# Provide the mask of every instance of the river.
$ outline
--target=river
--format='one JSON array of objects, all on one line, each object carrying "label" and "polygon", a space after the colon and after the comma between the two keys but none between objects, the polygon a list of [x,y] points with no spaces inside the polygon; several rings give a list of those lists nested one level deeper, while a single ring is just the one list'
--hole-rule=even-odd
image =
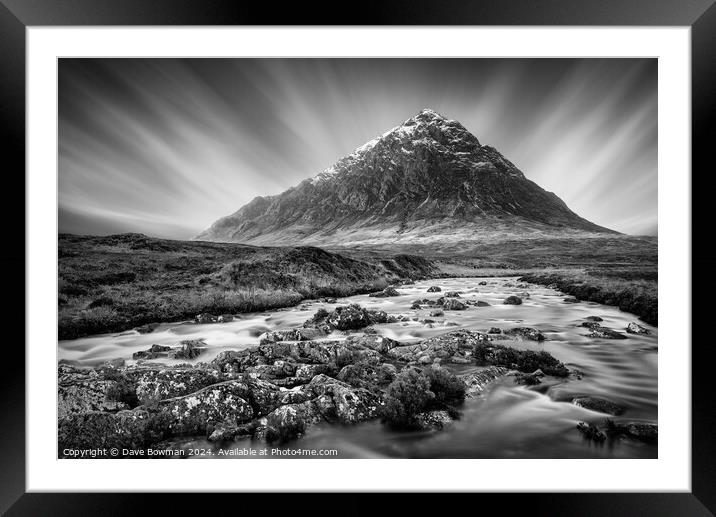
[{"label": "river", "polygon": [[[509,328],[519,326],[536,327],[547,337],[545,342],[521,341],[509,342],[510,346],[547,351],[581,375],[532,387],[515,385],[511,377],[500,379],[478,397],[466,400],[461,418],[444,431],[428,433],[400,433],[387,430],[377,421],[352,426],[318,425],[298,441],[287,445],[287,449],[337,449],[339,458],[656,458],[658,447],[625,439],[601,444],[585,441],[575,427],[577,422],[585,420],[597,422],[605,416],[571,404],[571,398],[589,395],[608,399],[624,407],[624,413],[615,420],[657,423],[657,394],[658,328],[642,323],[636,316],[613,307],[592,302],[566,303],[564,294],[549,288],[532,284],[520,284],[514,277],[434,279],[400,287],[398,297],[376,298],[360,295],[338,299],[338,304],[358,303],[365,307],[384,310],[389,314],[428,318],[430,310],[414,310],[409,307],[418,298],[437,299],[445,293],[426,293],[429,286],[438,285],[445,291],[460,291],[462,299],[487,301],[491,306],[469,308],[463,311],[445,311],[445,317],[435,317],[432,327],[416,321],[376,325],[378,333],[403,342],[413,342],[459,328],[481,331],[494,327]],[[162,324],[151,334],[139,334],[135,331],[92,336],[59,342],[58,359],[82,366],[93,366],[114,358],[124,358],[130,365],[133,353],[157,344],[174,345],[183,339],[204,339],[208,348],[196,361],[209,361],[223,350],[236,350],[258,344],[258,335],[269,330],[299,327],[321,307],[330,310],[337,305],[309,300],[295,307],[265,312],[240,314],[234,322],[199,325],[192,322]],[[601,325],[624,333],[628,340],[595,339],[587,337],[588,329],[580,326],[587,316],[598,316],[604,319]],[[630,322],[637,322],[651,331],[648,335],[626,334],[625,329]],[[177,446],[218,448],[215,444],[196,439],[183,441]],[[502,301],[512,294],[524,297],[522,305],[503,305]],[[264,448],[245,439],[231,447]],[[325,339],[343,339],[345,334],[336,332]]]}]

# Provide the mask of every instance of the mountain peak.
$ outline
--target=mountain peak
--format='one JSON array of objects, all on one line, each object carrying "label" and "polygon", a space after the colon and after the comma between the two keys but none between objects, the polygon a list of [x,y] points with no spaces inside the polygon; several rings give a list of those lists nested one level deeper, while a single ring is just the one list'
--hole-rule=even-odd
[{"label": "mountain peak", "polygon": [[565,230],[595,232],[609,231],[579,217],[556,196],[528,180],[518,168],[494,148],[483,144],[459,122],[426,108],[404,122],[364,144],[317,175],[278,195],[255,200],[231,215],[221,219],[200,235],[199,239],[240,242],[254,244],[286,244],[343,245],[348,243],[381,244],[400,242],[441,242],[479,238],[491,234],[517,235]]}]

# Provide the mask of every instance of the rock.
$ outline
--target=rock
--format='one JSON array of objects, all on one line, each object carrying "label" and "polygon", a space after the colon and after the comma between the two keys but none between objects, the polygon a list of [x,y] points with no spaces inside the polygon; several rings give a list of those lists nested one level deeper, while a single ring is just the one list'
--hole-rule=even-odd
[{"label": "rock", "polygon": [[180,347],[177,349],[173,349],[169,356],[177,359],[192,359],[200,355],[206,348],[206,343],[202,340],[185,340],[180,342]]},{"label": "rock", "polygon": [[577,298],[573,297],[569,297],[562,300],[566,303],[579,303],[579,301]]},{"label": "rock", "polygon": [[301,436],[314,424],[321,421],[322,417],[316,406],[312,401],[299,404],[290,404],[282,406],[278,408],[268,415],[266,419],[268,430],[265,435],[268,442],[276,442],[283,443]]},{"label": "rock", "polygon": [[397,372],[397,368],[393,365],[388,363],[368,362],[360,362],[355,364],[343,367],[337,376],[337,379],[358,388],[364,388],[373,391],[392,382]]},{"label": "rock", "polygon": [[623,413],[624,409],[620,406],[608,400],[596,397],[587,396],[585,397],[580,397],[572,399],[572,403],[583,408],[602,413],[613,415],[619,415]]},{"label": "rock", "polygon": [[476,303],[476,306],[479,307],[486,307],[491,305],[487,302],[478,300]]},{"label": "rock", "polygon": [[586,320],[594,322],[602,322],[603,320],[601,317],[597,316],[589,316],[585,318]]},{"label": "rock", "polygon": [[515,376],[515,383],[520,384],[531,386],[537,385],[541,383],[541,378],[545,375],[540,368],[531,373],[517,373]]},{"label": "rock", "polygon": [[195,323],[198,324],[217,323],[217,317],[211,314],[207,313],[203,313],[197,315],[194,320]]},{"label": "rock", "polygon": [[248,436],[252,435],[256,426],[253,423],[238,425],[228,422],[221,422],[208,428],[208,435],[207,440],[211,442],[222,442],[235,440],[238,436]]},{"label": "rock", "polygon": [[337,298],[324,298],[322,301],[325,303],[329,304],[333,304],[337,303]]},{"label": "rock", "polygon": [[358,330],[373,324],[387,323],[388,315],[383,311],[366,309],[357,304],[347,306],[338,306],[333,312],[329,313],[323,309],[319,310],[312,319],[304,323],[304,328],[312,327],[321,329],[324,324],[330,329],[345,330]]},{"label": "rock", "polygon": [[503,302],[503,304],[512,305],[518,305],[522,304],[522,299],[517,296],[511,295],[506,298]]},{"label": "rock", "polygon": [[531,373],[540,368],[545,374],[557,377],[568,377],[569,371],[564,364],[559,361],[550,354],[544,351],[520,350],[513,348],[494,344],[485,340],[476,342],[473,352],[475,360],[478,365],[489,365],[502,366],[514,369],[524,373]]},{"label": "rock", "polygon": [[141,334],[145,334],[153,332],[158,326],[159,328],[159,323],[149,323],[135,328],[136,331]]},{"label": "rock", "polygon": [[428,431],[434,430],[435,431],[439,431],[452,424],[453,420],[447,410],[435,410],[433,411],[423,412],[416,415],[416,422],[419,430]]},{"label": "rock", "polygon": [[418,310],[421,309],[421,306],[419,302],[413,302],[410,308],[414,310]]},{"label": "rock", "polygon": [[482,281],[477,284],[481,286],[486,286],[487,284],[487,282],[486,281]]},{"label": "rock", "polygon": [[615,331],[606,327],[601,326],[596,323],[592,323],[584,322],[583,326],[590,328],[591,332],[586,336],[591,338],[610,339],[628,339],[625,335]]},{"label": "rock", "polygon": [[316,339],[326,334],[319,329],[311,328],[296,328],[294,329],[278,330],[266,332],[259,336],[259,343],[263,344],[271,342],[292,341],[302,341]]},{"label": "rock", "polygon": [[444,314],[443,310],[438,310],[440,309],[436,310],[430,311],[430,316],[433,317],[439,317],[444,316]]},{"label": "rock", "polygon": [[89,412],[78,414],[72,414],[58,420],[58,449],[60,456],[64,457],[62,451],[66,449],[81,449],[116,448],[141,449],[160,442],[170,434],[168,418],[162,413],[151,413],[142,409],[120,411],[115,413],[103,412]]},{"label": "rock", "polygon": [[370,294],[369,297],[393,297],[400,296],[400,293],[393,287],[389,286],[379,292]]},{"label": "rock", "polygon": [[492,366],[481,368],[477,371],[468,374],[458,375],[458,378],[462,380],[466,386],[466,397],[473,397],[482,393],[489,384],[508,373],[509,369],[499,366]]},{"label": "rock", "polygon": [[630,322],[625,330],[629,333],[634,334],[650,334],[650,331],[646,328],[634,322]]},{"label": "rock", "polygon": [[547,338],[538,330],[533,328],[525,327],[518,327],[510,329],[504,331],[504,335],[514,336],[518,336],[525,339],[536,341],[543,341]]},{"label": "rock", "polygon": [[217,321],[225,323],[234,321],[234,316],[230,314],[223,314],[219,316],[218,315]]},{"label": "rock", "polygon": [[221,372],[226,373],[239,373],[245,371],[246,368],[257,365],[260,355],[256,353],[257,348],[253,349],[247,349],[239,351],[230,351],[226,350],[219,353],[215,359],[210,362],[211,366]]},{"label": "rock", "polygon": [[600,443],[605,441],[607,437],[603,432],[599,430],[596,426],[590,423],[579,422],[576,427],[580,432],[584,435],[585,439],[593,441]]},{"label": "rock", "polygon": [[206,432],[207,422],[212,421],[224,421],[231,424],[240,424],[253,420],[254,412],[250,404],[241,396],[246,396],[247,392],[245,383],[233,380],[210,386],[188,395],[164,400],[159,403],[163,413],[167,415],[169,422],[169,428],[174,435],[183,434],[202,434]]},{"label": "rock", "polygon": [[419,361],[421,357],[426,357],[427,362],[431,362],[437,357],[442,359],[446,359],[455,355],[460,356],[471,353],[474,343],[481,339],[487,339],[487,336],[463,330],[459,330],[433,337],[415,344],[397,346],[390,349],[387,353],[388,356],[406,362],[415,362]]},{"label": "rock", "polygon": [[460,297],[460,292],[456,291],[448,291],[450,292],[446,292],[444,296],[447,298],[456,298]]},{"label": "rock", "polygon": [[369,335],[367,336],[351,336],[346,340],[346,344],[351,347],[358,348],[368,348],[382,354],[386,354],[391,349],[402,344],[395,340],[379,335]]},{"label": "rock", "polygon": [[106,368],[118,369],[124,367],[125,365],[125,360],[122,358],[114,358],[116,359],[109,360],[102,363],[101,367]]},{"label": "rock", "polygon": [[380,396],[366,389],[356,388],[346,383],[321,374],[316,376],[305,388],[313,392],[317,397],[326,396],[332,400],[332,406],[325,406],[322,410],[323,416],[329,420],[336,420],[343,423],[354,423],[374,418],[378,416],[379,409],[382,404]]},{"label": "rock", "polygon": [[431,293],[436,292],[440,292],[443,290],[438,286],[432,286],[428,288],[427,292]]},{"label": "rock", "polygon": [[134,383],[137,397],[141,401],[159,400],[186,395],[194,392],[223,380],[218,371],[209,369],[187,368],[172,368],[150,369],[144,368],[124,371],[124,375]]},{"label": "rock", "polygon": [[104,379],[96,371],[79,369],[67,366],[61,366],[58,370],[58,419],[71,414],[98,411],[115,411],[129,408],[128,404],[124,401],[115,400],[111,397],[112,391],[118,384],[117,380]]},{"label": "rock", "polygon": [[135,352],[132,356],[133,359],[154,359],[164,357],[168,357],[171,347],[165,345],[153,344],[148,350]]},{"label": "rock", "polygon": [[501,334],[502,332],[503,331],[499,328],[495,327],[491,327],[488,332],[488,334]]},{"label": "rock", "polygon": [[464,310],[468,307],[465,304],[453,298],[444,301],[443,306],[443,310]]},{"label": "rock", "polygon": [[622,427],[625,428],[627,436],[634,439],[647,443],[656,443],[658,440],[658,426],[654,424],[631,422],[632,423],[623,424]]}]

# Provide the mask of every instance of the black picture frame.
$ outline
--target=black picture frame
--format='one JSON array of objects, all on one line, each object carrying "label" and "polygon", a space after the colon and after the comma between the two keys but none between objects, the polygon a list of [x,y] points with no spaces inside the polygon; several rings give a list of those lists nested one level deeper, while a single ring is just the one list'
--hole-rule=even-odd
[{"label": "black picture frame", "polygon": [[[716,260],[709,251],[709,225],[711,213],[703,197],[710,195],[711,151],[715,136],[713,116],[716,109],[716,6],[712,0],[524,0],[435,2],[428,0],[363,1],[355,10],[347,2],[340,10],[337,3],[297,3],[280,7],[266,3],[246,3],[228,0],[0,0],[0,132],[5,166],[4,185],[9,199],[3,205],[7,247],[0,257],[6,276],[6,287],[10,303],[5,312],[6,321],[37,324],[16,293],[24,292],[25,250],[25,228],[17,223],[19,213],[24,213],[25,127],[25,30],[31,26],[118,25],[466,25],[691,26],[692,60],[692,276],[699,278],[699,289],[692,289],[692,321],[702,323],[692,330],[684,329],[684,341],[663,346],[692,347],[692,493],[592,494],[473,494],[470,498],[533,515],[713,515],[716,511],[716,445],[711,433],[716,426],[716,392],[711,385],[713,346],[708,339],[698,340],[699,327],[708,326],[708,303],[698,303],[698,295],[713,292],[710,275]],[[3,423],[1,428],[0,511],[12,515],[82,515],[135,513],[161,497],[149,494],[38,494],[25,492],[25,449],[33,444],[25,444],[25,356],[14,334],[12,343],[6,343],[3,372],[0,376]],[[341,496],[340,508],[347,512],[364,514],[374,508],[373,496],[348,495]],[[172,508],[192,509],[197,498],[172,493]],[[288,503],[291,512],[312,511],[312,505],[302,502],[304,496],[295,494]],[[266,504],[268,497],[241,494],[241,504]],[[212,506],[228,504],[229,495],[211,494]],[[423,506],[423,497],[414,494],[412,501]]]}]

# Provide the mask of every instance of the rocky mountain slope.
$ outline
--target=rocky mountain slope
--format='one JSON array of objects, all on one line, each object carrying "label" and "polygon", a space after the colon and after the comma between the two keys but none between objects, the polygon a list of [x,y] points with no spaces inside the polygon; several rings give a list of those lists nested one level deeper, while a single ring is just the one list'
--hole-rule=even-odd
[{"label": "rocky mountain slope", "polygon": [[272,245],[283,244],[341,245],[424,244],[509,236],[532,237],[547,235],[616,233],[583,219],[569,209],[560,198],[531,181],[512,163],[491,146],[483,145],[462,124],[427,109],[375,139],[363,145],[321,173],[278,195],[256,198],[233,214],[219,220],[198,236],[198,240],[222,241]]}]

